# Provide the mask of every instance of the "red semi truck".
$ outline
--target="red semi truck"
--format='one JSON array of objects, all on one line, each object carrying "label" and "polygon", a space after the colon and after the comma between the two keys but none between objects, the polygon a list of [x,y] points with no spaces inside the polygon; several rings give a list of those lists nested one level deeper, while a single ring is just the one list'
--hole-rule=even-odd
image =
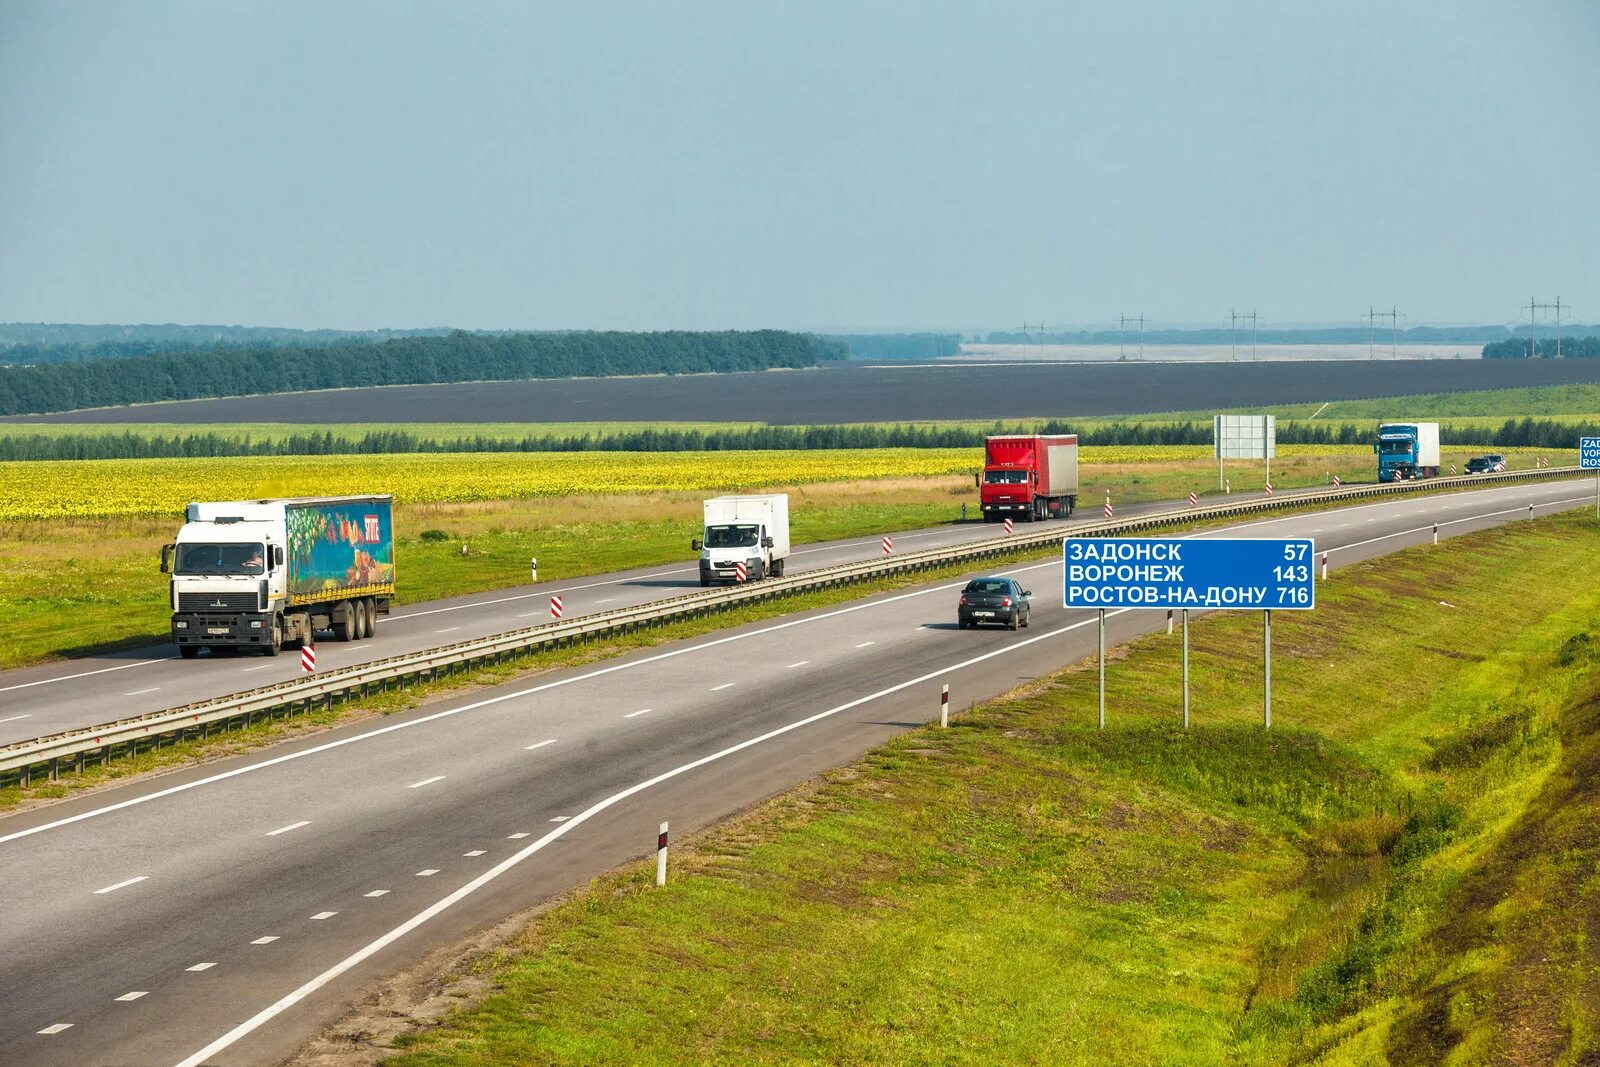
[{"label": "red semi truck", "polygon": [[980,485],[981,508],[986,521],[998,521],[1010,515],[1029,521],[1070,515],[1076,504],[1078,486],[1077,435],[1006,435],[989,437],[985,441],[986,459]]}]

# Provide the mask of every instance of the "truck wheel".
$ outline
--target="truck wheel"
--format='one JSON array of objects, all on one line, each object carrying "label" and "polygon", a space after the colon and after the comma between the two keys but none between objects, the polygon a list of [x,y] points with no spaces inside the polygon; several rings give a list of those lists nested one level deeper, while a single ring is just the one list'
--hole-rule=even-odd
[{"label": "truck wheel", "polygon": [[359,609],[354,602],[346,602],[341,605],[344,609],[342,620],[337,617],[337,610],[332,623],[332,628],[335,639],[342,642],[347,642],[353,640],[356,634],[355,615]]},{"label": "truck wheel", "polygon": [[771,571],[772,576],[781,578],[784,574],[784,565],[785,561],[782,559],[773,560]]},{"label": "truck wheel", "polygon": [[369,639],[375,636],[378,622],[378,609],[375,599],[369,598],[366,601],[366,635]]},{"label": "truck wheel", "polygon": [[704,578],[700,578],[700,586],[703,588],[708,587],[712,584],[710,579]]},{"label": "truck wheel", "polygon": [[273,657],[279,655],[283,642],[283,625],[280,617],[274,617],[271,628],[269,641],[263,649],[264,656]]},{"label": "truck wheel", "polygon": [[353,617],[354,636],[356,640],[362,640],[368,638],[368,620],[365,600],[357,599],[351,602]]},{"label": "truck wheel", "polygon": [[200,647],[195,645],[180,645],[179,649],[180,657],[186,660],[196,658],[200,651]]}]

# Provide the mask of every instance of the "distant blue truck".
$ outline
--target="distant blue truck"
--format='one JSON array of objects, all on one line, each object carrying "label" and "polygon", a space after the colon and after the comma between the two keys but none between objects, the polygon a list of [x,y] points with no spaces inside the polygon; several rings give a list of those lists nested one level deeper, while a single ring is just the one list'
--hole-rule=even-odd
[{"label": "distant blue truck", "polygon": [[1385,423],[1379,426],[1377,439],[1373,447],[1378,459],[1378,481],[1384,483],[1438,476],[1440,467],[1440,428],[1437,422]]}]

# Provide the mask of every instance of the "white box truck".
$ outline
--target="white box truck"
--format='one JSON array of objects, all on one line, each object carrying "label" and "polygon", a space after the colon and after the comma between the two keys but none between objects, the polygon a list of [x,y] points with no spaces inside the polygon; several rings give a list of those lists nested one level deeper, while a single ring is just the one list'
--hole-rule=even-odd
[{"label": "white box truck", "polygon": [[171,574],[172,637],[183,658],[194,658],[201,649],[256,650],[273,657],[285,646],[312,642],[318,630],[331,630],[336,638],[345,641],[373,636],[379,613],[387,613],[395,588],[391,497],[386,495],[190,503],[175,542],[162,548],[161,571]]},{"label": "white box truck", "polygon": [[790,553],[787,494],[718,497],[704,501],[704,527],[702,537],[693,539],[690,547],[699,554],[700,585],[708,586],[715,582],[734,582],[783,575],[785,561]]}]

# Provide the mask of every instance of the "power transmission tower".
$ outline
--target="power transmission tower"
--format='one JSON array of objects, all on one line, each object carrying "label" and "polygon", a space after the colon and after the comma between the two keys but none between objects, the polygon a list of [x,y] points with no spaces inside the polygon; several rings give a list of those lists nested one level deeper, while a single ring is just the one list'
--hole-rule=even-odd
[{"label": "power transmission tower", "polygon": [[1397,307],[1392,307],[1390,312],[1377,312],[1369,304],[1369,311],[1366,317],[1369,328],[1369,359],[1375,359],[1373,344],[1373,333],[1376,321],[1386,319],[1391,323],[1391,358],[1397,358],[1397,326],[1399,318],[1404,317],[1397,311]]},{"label": "power transmission tower", "polygon": [[[1530,297],[1530,303],[1526,306],[1530,313],[1530,358],[1536,357],[1536,348],[1534,337],[1536,330],[1536,312],[1542,310],[1548,311],[1554,309],[1555,315],[1556,341],[1556,358],[1561,358],[1562,350],[1561,312],[1563,307],[1559,295],[1553,304],[1549,303],[1539,303]],[[1570,312],[1570,305],[1565,306]]]},{"label": "power transmission tower", "polygon": [[1137,318],[1119,314],[1119,359],[1125,359],[1124,344],[1126,328],[1131,323],[1136,323],[1139,327],[1139,360],[1142,361],[1143,357],[1144,343],[1143,338],[1146,319],[1141,313]]},{"label": "power transmission tower", "polygon": [[1252,331],[1252,360],[1256,359],[1256,349],[1258,318],[1255,308],[1249,314],[1237,313],[1230,308],[1230,359],[1236,359],[1236,338],[1238,323],[1246,320],[1250,323]]},{"label": "power transmission tower", "polygon": [[1030,330],[1036,332],[1038,336],[1039,353],[1042,357],[1043,351],[1043,335],[1047,327],[1043,322],[1031,325],[1025,321],[1020,328],[1024,335],[1024,347],[1026,347],[1027,337]]}]

